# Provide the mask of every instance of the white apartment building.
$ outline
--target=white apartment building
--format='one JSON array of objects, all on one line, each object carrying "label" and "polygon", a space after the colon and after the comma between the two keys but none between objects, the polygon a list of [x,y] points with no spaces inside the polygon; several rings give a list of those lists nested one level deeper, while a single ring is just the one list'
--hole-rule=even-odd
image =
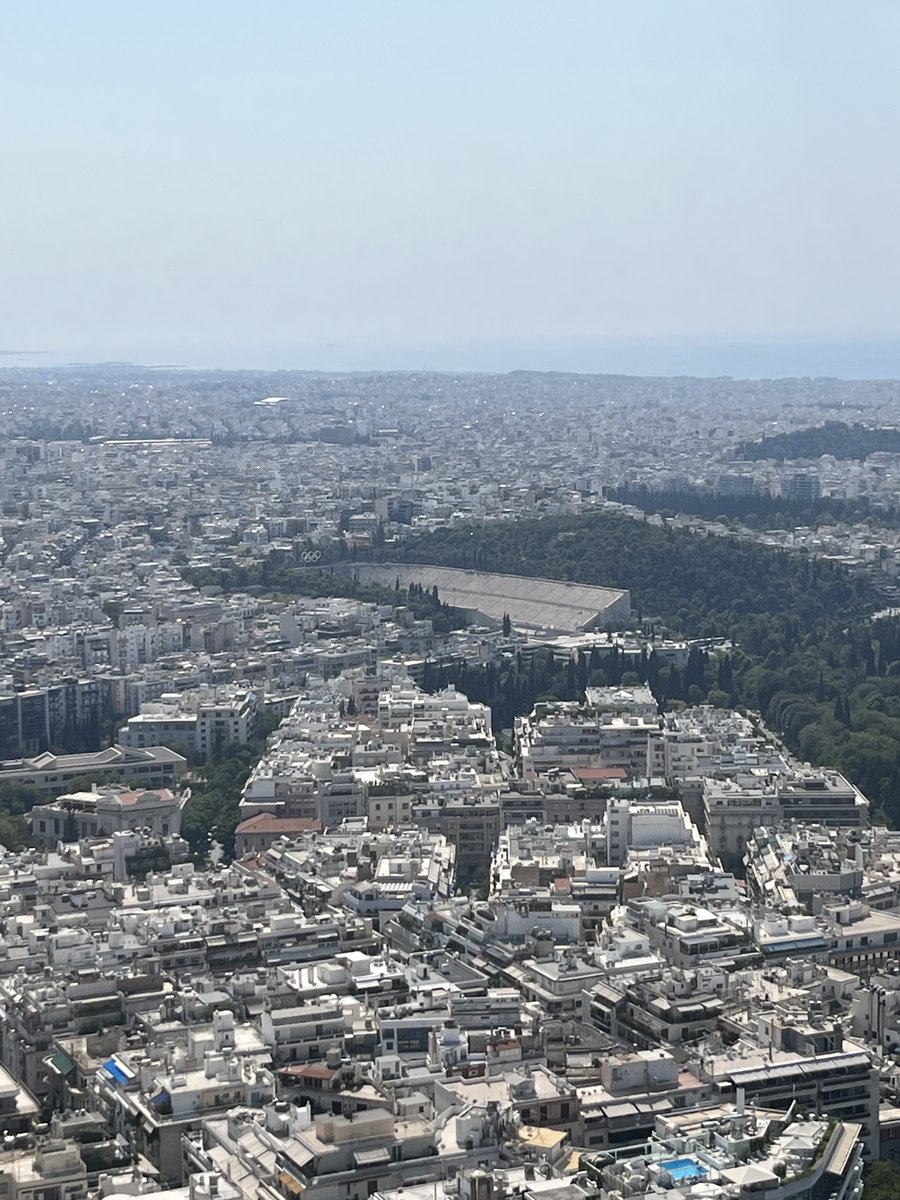
[{"label": "white apartment building", "polygon": [[593,713],[578,704],[564,702],[537,706],[530,717],[517,718],[515,724],[517,747],[520,755],[522,776],[528,782],[535,782],[541,774],[553,768],[619,768],[634,778],[646,775],[648,737],[658,732],[658,718],[645,715],[617,715],[608,711]]},{"label": "white apartment building", "polygon": [[491,712],[488,706],[474,703],[451,686],[435,694],[423,692],[411,683],[404,685],[398,683],[380,694],[378,701],[378,720],[382,728],[398,730],[415,722],[446,724],[450,723],[462,727],[476,727],[487,735],[491,735]]},{"label": "white apartment building", "polygon": [[642,850],[664,846],[689,847],[700,850],[704,849],[702,837],[678,801],[663,803],[641,803],[622,798],[613,798],[608,801],[604,822],[606,835],[607,862],[611,865],[621,865],[627,858],[629,850]]},{"label": "white apartment building", "polygon": [[87,1169],[75,1142],[63,1139],[52,1139],[47,1137],[26,1155],[20,1149],[6,1148],[0,1152],[0,1192],[6,1200],[47,1200],[50,1196],[60,1200],[84,1200],[88,1193]]},{"label": "white apartment building", "polygon": [[196,692],[163,695],[160,699],[142,704],[140,713],[130,718],[118,733],[121,745],[137,748],[153,745],[173,745],[186,748],[205,759],[229,744],[247,742],[256,730],[258,707],[256,693],[247,690],[232,688],[213,688],[203,684]]}]

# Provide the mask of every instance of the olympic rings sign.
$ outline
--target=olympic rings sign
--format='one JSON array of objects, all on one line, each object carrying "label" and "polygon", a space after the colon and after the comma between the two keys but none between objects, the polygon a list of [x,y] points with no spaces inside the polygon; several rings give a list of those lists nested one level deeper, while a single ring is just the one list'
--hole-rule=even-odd
[{"label": "olympic rings sign", "polygon": [[308,550],[301,553],[300,560],[304,563],[317,563],[321,558],[322,554],[321,550]]}]

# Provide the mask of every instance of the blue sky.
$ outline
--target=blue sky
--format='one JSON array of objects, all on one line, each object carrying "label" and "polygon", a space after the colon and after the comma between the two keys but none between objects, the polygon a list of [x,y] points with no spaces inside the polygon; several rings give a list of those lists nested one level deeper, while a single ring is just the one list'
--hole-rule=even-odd
[{"label": "blue sky", "polygon": [[132,358],[230,366],[541,365],[541,346],[562,366],[569,348],[596,345],[870,342],[899,340],[900,213],[900,5],[892,2],[636,0],[345,2],[172,3],[12,0],[1,8],[0,237],[0,349],[44,349],[61,358]]}]

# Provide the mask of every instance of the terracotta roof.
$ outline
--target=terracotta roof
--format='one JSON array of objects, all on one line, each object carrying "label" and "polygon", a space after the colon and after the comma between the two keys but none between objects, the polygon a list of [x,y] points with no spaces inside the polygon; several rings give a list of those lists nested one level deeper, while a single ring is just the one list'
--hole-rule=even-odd
[{"label": "terracotta roof", "polygon": [[[122,806],[129,806],[137,804],[142,796],[149,794],[159,798],[164,801],[171,801],[174,797],[170,789],[160,788],[154,789],[146,789],[130,791],[122,791],[115,797]],[[102,792],[98,795],[103,796]]]},{"label": "terracotta roof", "polygon": [[281,1070],[281,1074],[300,1078],[329,1080],[335,1075],[336,1070],[320,1064],[312,1063],[289,1065]]},{"label": "terracotta roof", "polygon": [[294,818],[280,817],[266,813],[260,813],[243,821],[235,829],[235,835],[252,833],[263,834],[287,834],[309,832],[321,832],[322,828],[321,822],[315,818]]},{"label": "terracotta roof", "polygon": [[585,767],[583,768],[576,767],[571,768],[572,772],[578,779],[583,781],[598,780],[616,780],[626,778],[627,774],[624,768],[614,767],[605,768],[595,767]]}]

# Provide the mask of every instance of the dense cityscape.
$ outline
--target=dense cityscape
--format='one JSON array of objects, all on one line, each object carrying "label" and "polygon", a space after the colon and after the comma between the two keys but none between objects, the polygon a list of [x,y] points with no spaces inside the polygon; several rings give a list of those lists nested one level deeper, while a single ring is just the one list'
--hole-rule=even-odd
[{"label": "dense cityscape", "polygon": [[153,1196],[159,1200],[504,1200],[853,1198],[900,1157],[900,621],[900,384],[816,379],[753,381],[562,375],[227,373],[112,365],[0,370],[0,843],[0,1197],[18,1200]]}]

